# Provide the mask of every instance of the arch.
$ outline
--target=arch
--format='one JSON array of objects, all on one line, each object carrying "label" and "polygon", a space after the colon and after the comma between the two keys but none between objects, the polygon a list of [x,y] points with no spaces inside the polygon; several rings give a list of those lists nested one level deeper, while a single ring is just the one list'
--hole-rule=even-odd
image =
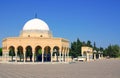
[{"label": "arch", "polygon": [[[24,61],[24,57],[23,48],[22,46],[18,46],[17,51],[17,56],[19,56],[19,61],[21,61],[19,62]],[[23,60],[22,61],[22,59],[23,59]]]},{"label": "arch", "polygon": [[14,61],[16,60],[13,60],[13,58],[15,55],[15,47],[14,46],[10,46],[9,49],[9,56],[11,56],[11,61]]},{"label": "arch", "polygon": [[60,53],[59,52],[59,48],[60,47],[56,46],[53,48],[53,52],[52,56],[54,56],[56,58],[55,61],[58,62],[58,60],[59,62],[58,57]]},{"label": "arch", "polygon": [[27,46],[26,49],[26,54],[25,52],[26,58],[27,63],[28,61],[27,59],[29,56],[30,60],[29,60],[31,63],[32,59],[32,55],[33,57],[32,51],[32,47],[31,46]]},{"label": "arch", "polygon": [[36,46],[35,51],[35,56],[36,60],[34,61],[41,62],[42,60],[42,47],[40,46]]},{"label": "arch", "polygon": [[44,49],[44,62],[50,62],[51,60],[51,51],[50,53],[51,48],[48,46],[47,45]]}]

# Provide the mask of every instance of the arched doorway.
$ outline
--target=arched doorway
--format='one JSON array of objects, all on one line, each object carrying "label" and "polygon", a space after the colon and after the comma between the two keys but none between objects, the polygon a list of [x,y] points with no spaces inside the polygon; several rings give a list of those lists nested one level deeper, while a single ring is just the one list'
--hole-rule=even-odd
[{"label": "arched doorway", "polygon": [[19,62],[23,62],[24,60],[23,47],[22,46],[18,46],[17,51],[17,55],[19,58]]},{"label": "arched doorway", "polygon": [[11,61],[16,61],[13,59],[15,55],[15,50],[14,46],[10,46],[9,49],[9,56],[11,56]]},{"label": "arched doorway", "polygon": [[[26,57],[26,62],[29,62],[30,61],[31,63],[32,59],[32,54],[33,56],[32,51],[32,47],[31,46],[27,46],[26,49],[26,55],[25,53]],[[29,61],[28,59],[29,57]]]},{"label": "arched doorway", "polygon": [[35,61],[38,62],[42,62],[42,48],[39,46],[38,45],[35,49]]},{"label": "arched doorway", "polygon": [[53,61],[58,62],[59,60],[58,61],[59,55],[59,47],[57,46],[56,45],[53,49],[53,55],[52,56],[56,59]]},{"label": "arched doorway", "polygon": [[47,45],[44,49],[44,62],[50,62],[51,60],[51,51],[50,53],[51,48],[48,46]]}]

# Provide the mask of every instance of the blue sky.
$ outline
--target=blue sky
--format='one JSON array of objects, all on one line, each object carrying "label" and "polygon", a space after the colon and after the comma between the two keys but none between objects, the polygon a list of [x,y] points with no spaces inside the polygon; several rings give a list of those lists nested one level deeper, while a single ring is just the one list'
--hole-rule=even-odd
[{"label": "blue sky", "polygon": [[78,38],[82,41],[86,41],[88,40],[92,41],[92,44],[95,41],[98,47],[103,46],[101,47],[106,47],[110,44],[116,44],[120,45],[120,1],[118,0],[0,0],[0,29],[1,27],[0,34],[0,47],[2,44],[2,39],[8,37],[14,37],[19,36],[20,32],[27,21],[35,17],[35,13],[37,13],[38,17],[39,18],[43,20],[48,24],[50,29],[55,37],[62,37],[70,40],[70,43]]}]

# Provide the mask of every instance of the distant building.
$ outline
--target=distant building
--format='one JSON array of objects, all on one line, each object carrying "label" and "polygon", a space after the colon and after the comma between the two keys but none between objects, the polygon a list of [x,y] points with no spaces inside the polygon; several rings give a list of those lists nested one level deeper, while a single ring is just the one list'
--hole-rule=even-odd
[{"label": "distant building", "polygon": [[[20,37],[10,37],[3,39],[2,44],[3,56],[2,61],[7,62],[13,61],[18,62],[55,62],[53,61],[62,62],[68,62],[69,50],[69,41],[67,39],[61,38],[54,38],[48,26],[45,22],[40,19],[36,18],[35,18],[33,19],[32,19],[25,23],[25,24],[22,31],[21,32],[19,36]],[[12,57],[13,55],[13,59]],[[61,31],[62,33],[62,30]]]},{"label": "distant building", "polygon": [[82,53],[82,57],[86,58],[86,62],[87,61],[93,60],[93,48],[91,47],[83,46],[81,50],[83,51],[81,51]]}]

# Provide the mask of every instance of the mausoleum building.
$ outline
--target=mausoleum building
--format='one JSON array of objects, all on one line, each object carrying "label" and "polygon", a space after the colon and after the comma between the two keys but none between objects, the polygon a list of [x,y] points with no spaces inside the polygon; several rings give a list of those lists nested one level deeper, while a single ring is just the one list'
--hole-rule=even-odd
[{"label": "mausoleum building", "polygon": [[3,39],[2,44],[2,48],[3,52],[2,61],[7,62],[68,62],[69,60],[69,40],[62,38],[57,38],[53,37],[52,32],[50,30],[48,25],[42,20],[37,18],[33,18],[35,19],[32,19],[25,23],[25,25],[23,27],[22,31],[20,33],[19,37],[10,37]]}]

